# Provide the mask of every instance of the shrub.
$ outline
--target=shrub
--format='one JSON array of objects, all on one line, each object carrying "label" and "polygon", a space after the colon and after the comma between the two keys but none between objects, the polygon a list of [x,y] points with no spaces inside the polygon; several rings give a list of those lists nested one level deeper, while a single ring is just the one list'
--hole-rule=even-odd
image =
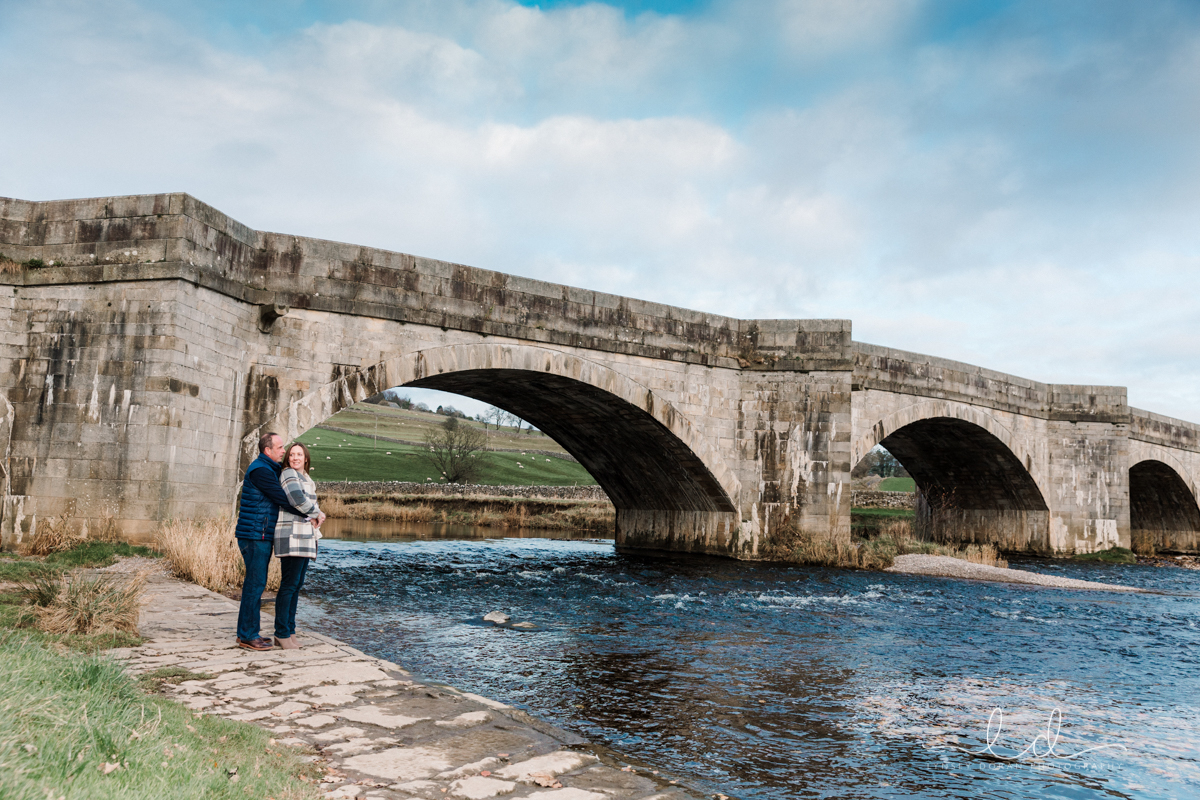
[{"label": "shrub", "polygon": [[17,582],[17,594],[26,602],[37,607],[45,607],[51,605],[58,597],[62,590],[61,573],[50,569],[43,568],[31,571],[25,579]]},{"label": "shrub", "polygon": [[99,521],[94,531],[89,532],[88,540],[111,544],[115,544],[121,542],[119,531],[114,516],[110,514],[106,514]]},{"label": "shrub", "polygon": [[142,596],[146,583],[146,576],[140,573],[132,575],[101,575],[89,577],[77,572],[62,579],[60,589],[50,602],[35,608],[36,627],[48,633],[89,635],[122,632],[137,635],[137,624]]},{"label": "shrub", "polygon": [[34,536],[27,542],[20,545],[19,550],[25,555],[44,556],[68,550],[85,541],[86,537],[82,532],[72,529],[69,518],[65,513],[56,518],[43,521],[42,525],[37,528]]},{"label": "shrub", "polygon": [[1131,546],[1133,554],[1144,556],[1155,556],[1157,550],[1156,541],[1157,539],[1156,532],[1145,529],[1135,529],[1131,529]]},{"label": "shrub", "polygon": [[[156,545],[168,562],[173,575],[218,592],[241,586],[244,578],[244,564],[234,536],[233,524],[226,518],[190,521],[171,520],[162,524],[156,536]],[[272,558],[268,573],[267,590],[277,591],[281,578],[279,559]]]}]

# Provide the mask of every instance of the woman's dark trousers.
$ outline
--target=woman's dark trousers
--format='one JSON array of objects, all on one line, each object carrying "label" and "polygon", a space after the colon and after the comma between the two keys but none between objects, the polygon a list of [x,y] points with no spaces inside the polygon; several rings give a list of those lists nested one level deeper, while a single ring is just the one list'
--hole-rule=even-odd
[{"label": "woman's dark trousers", "polygon": [[309,563],[312,559],[301,557],[281,557],[280,561],[282,573],[281,583],[276,600],[275,627],[275,637],[282,639],[290,638],[295,632],[297,603],[299,592],[303,585]]}]

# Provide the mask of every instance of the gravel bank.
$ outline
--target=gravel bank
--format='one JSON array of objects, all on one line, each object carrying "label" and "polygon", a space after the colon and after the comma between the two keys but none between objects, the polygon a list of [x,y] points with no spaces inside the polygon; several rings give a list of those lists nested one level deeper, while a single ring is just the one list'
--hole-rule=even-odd
[{"label": "gravel bank", "polygon": [[1039,585],[1065,588],[1128,592],[1140,591],[1132,587],[1051,576],[1018,570],[976,564],[946,556],[910,554],[897,556],[892,567],[888,568],[888,572]]}]

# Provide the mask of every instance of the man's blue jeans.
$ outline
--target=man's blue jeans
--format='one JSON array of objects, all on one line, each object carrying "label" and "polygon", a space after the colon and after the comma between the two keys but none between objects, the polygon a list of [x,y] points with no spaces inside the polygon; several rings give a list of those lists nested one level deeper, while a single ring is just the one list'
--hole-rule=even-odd
[{"label": "man's blue jeans", "polygon": [[245,577],[242,589],[240,607],[237,626],[237,637],[245,642],[260,638],[260,626],[261,600],[266,584],[268,569],[273,547],[273,539],[260,540],[236,539],[245,564]]},{"label": "man's blue jeans", "polygon": [[302,588],[307,568],[312,559],[301,557],[284,557],[279,559],[281,564],[281,584],[276,599],[275,626],[275,637],[282,639],[289,638],[295,633],[296,613],[299,590]]}]

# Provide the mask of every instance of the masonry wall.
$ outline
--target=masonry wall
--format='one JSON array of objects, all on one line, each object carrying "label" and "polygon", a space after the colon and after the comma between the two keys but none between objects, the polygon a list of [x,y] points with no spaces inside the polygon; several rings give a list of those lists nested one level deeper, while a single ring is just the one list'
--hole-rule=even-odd
[{"label": "masonry wall", "polygon": [[1139,466],[1150,468],[1150,474],[1158,478],[1140,489],[1149,494],[1150,510],[1142,504],[1131,500],[1131,537],[1137,551],[1146,553],[1157,552],[1200,553],[1200,509],[1195,501],[1200,494],[1200,426],[1138,409],[1131,409],[1128,459],[1131,470]]},{"label": "masonry wall", "polygon": [[256,231],[183,194],[37,203],[0,198],[0,311],[0,424],[5,490],[0,536],[9,545],[59,516],[88,529],[116,524],[129,538],[146,539],[161,520],[230,514],[240,476],[259,434],[270,429],[292,438],[343,407],[389,386],[413,382],[509,400],[547,431],[555,425],[565,447],[600,479],[617,507],[617,541],[628,548],[686,550],[752,558],[775,556],[797,535],[848,540],[850,468],[890,428],[930,418],[977,425],[998,439],[1046,504],[1042,523],[1004,522],[1029,550],[1064,552],[1130,542],[1129,466],[1144,460],[1166,463],[1184,486],[1155,496],[1195,498],[1200,427],[1128,409],[1122,388],[1043,384],[947,360],[851,342],[851,323],[843,320],[738,320],[370,248]]},{"label": "masonry wall", "polygon": [[[972,540],[992,541],[1007,549],[1059,555],[1131,545],[1128,442],[1131,413],[1122,387],[1082,386],[1043,384],[939,358],[855,343],[854,463],[885,436],[909,423],[938,418],[961,420],[986,429],[1006,452],[1012,453],[1032,478],[1047,513],[973,510],[960,525]],[[982,451],[977,458],[991,457]]]}]

